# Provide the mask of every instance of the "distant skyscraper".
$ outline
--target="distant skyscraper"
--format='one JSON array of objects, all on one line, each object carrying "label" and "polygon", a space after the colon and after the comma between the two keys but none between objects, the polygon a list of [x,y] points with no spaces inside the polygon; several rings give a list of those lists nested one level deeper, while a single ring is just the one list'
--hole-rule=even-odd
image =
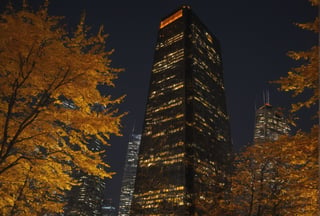
[{"label": "distant skyscraper", "polygon": [[201,22],[188,6],[183,6],[161,21],[154,57],[143,131],[140,149],[134,196],[131,208],[131,215],[205,215],[209,213],[200,208],[202,202],[213,198],[224,187],[226,174],[229,170],[230,156],[232,147],[230,139],[229,122],[226,106],[220,47],[218,40]]},{"label": "distant skyscraper", "polygon": [[[74,170],[73,173],[73,177],[79,181],[80,185],[73,186],[71,190],[66,193],[66,199],[67,203],[64,209],[64,215],[73,216],[102,216],[102,204],[105,187],[104,179],[100,179],[99,177],[90,175],[80,171]],[[98,140],[94,139],[88,141],[88,147],[90,150],[95,152],[103,150],[103,145]]]},{"label": "distant skyscraper", "polygon": [[117,216],[117,212],[112,199],[109,199],[105,200],[103,205],[102,208],[102,216]]},{"label": "distant skyscraper", "polygon": [[129,141],[124,171],[122,182],[122,185],[120,197],[119,212],[118,216],[128,216],[130,212],[130,210],[132,199],[134,188],[138,159],[138,155],[141,138],[141,134],[132,134],[132,135]]},{"label": "distant skyscraper", "polygon": [[256,119],[254,135],[254,143],[272,141],[274,141],[278,139],[280,135],[285,135],[289,134],[290,130],[288,123],[280,109],[276,108],[275,108],[267,102],[262,106],[258,109],[256,111]]}]

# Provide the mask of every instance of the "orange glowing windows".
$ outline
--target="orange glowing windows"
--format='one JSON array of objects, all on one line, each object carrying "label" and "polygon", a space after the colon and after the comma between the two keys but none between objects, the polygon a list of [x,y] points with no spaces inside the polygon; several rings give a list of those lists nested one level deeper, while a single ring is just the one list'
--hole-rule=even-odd
[{"label": "orange glowing windows", "polygon": [[169,17],[162,21],[161,21],[160,25],[160,29],[164,27],[173,22],[181,17],[182,17],[183,13],[182,9],[178,11]]},{"label": "orange glowing windows", "polygon": [[211,35],[210,34],[206,32],[205,34],[209,42],[213,43],[213,39]]}]

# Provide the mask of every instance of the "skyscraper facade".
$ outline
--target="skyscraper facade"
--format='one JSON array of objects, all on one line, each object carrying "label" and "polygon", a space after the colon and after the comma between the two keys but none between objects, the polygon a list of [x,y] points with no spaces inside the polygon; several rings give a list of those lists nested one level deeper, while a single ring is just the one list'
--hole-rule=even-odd
[{"label": "skyscraper facade", "polygon": [[130,215],[203,215],[209,212],[202,208],[202,203],[214,198],[225,185],[225,177],[229,170],[230,156],[232,148],[230,138],[229,119],[227,114],[220,47],[218,40],[204,25],[192,11],[189,6],[183,6],[163,19],[160,23],[154,57],[140,150],[134,195]]},{"label": "skyscraper facade", "polygon": [[130,212],[130,210],[132,199],[134,188],[136,174],[138,159],[138,155],[141,138],[141,134],[132,134],[128,144],[128,148],[126,158],[123,177],[120,197],[119,212],[118,216],[128,216]]},{"label": "skyscraper facade", "polygon": [[290,127],[282,111],[278,108],[276,108],[271,105],[268,102],[256,110],[256,119],[254,135],[254,143],[263,142],[274,141],[278,139],[280,135],[288,135],[290,131]]}]

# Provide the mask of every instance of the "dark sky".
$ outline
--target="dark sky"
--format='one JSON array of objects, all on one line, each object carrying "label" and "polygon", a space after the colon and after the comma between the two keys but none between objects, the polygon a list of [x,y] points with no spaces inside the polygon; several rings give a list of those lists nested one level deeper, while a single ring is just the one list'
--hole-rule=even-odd
[{"label": "dark sky", "polygon": [[[100,0],[52,0],[48,11],[53,15],[63,15],[72,30],[84,9],[87,16],[87,24],[92,26],[93,33],[100,25],[104,25],[106,33],[110,34],[107,43],[107,49],[116,49],[112,57],[112,66],[126,69],[116,82],[116,87],[109,92],[117,97],[126,93],[127,97],[120,107],[121,111],[130,113],[123,119],[123,137],[119,138],[113,137],[110,142],[112,146],[107,151],[107,160],[111,166],[111,170],[117,172],[112,180],[108,180],[106,197],[111,198],[117,203],[119,198],[121,180],[129,134],[135,122],[137,132],[141,130],[143,120],[154,50],[159,23],[161,19],[183,4],[188,4],[203,22],[220,40],[224,67],[224,75],[228,110],[231,122],[231,129],[233,144],[237,149],[251,142],[253,133],[255,106],[263,105],[262,92],[268,90],[270,94],[270,101],[272,105],[288,108],[291,101],[290,95],[276,91],[277,85],[267,83],[286,74],[296,63],[285,55],[290,50],[305,50],[317,43],[317,35],[300,29],[292,23],[310,21],[317,15],[317,9],[311,6],[307,0],[270,0],[266,1],[246,0],[213,1],[195,0],[184,1],[180,0],[116,0],[112,1]],[[310,116],[304,111],[299,113],[301,118],[298,122],[298,127],[307,130],[311,124]]]}]

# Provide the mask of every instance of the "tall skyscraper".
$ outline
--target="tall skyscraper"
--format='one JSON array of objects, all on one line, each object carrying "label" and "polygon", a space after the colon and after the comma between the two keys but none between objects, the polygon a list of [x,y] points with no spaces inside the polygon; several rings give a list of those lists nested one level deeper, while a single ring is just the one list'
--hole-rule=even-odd
[{"label": "tall skyscraper", "polygon": [[204,215],[209,212],[201,208],[201,204],[214,198],[225,185],[225,178],[229,168],[231,146],[228,116],[226,106],[220,46],[217,38],[211,33],[191,10],[190,6],[183,6],[161,21],[155,51],[141,143],[134,195],[131,210],[131,215]]},{"label": "tall skyscraper", "polygon": [[282,111],[278,108],[276,108],[269,104],[269,102],[266,102],[265,104],[256,110],[256,119],[254,135],[254,143],[272,141],[274,141],[278,139],[280,135],[288,135],[290,131],[290,128],[288,123]]},{"label": "tall skyscraper", "polygon": [[134,188],[136,174],[138,159],[138,155],[141,138],[141,134],[132,134],[128,144],[128,148],[127,153],[123,176],[122,183],[120,198],[119,211],[119,216],[128,216],[130,212],[130,210],[132,199]]}]

